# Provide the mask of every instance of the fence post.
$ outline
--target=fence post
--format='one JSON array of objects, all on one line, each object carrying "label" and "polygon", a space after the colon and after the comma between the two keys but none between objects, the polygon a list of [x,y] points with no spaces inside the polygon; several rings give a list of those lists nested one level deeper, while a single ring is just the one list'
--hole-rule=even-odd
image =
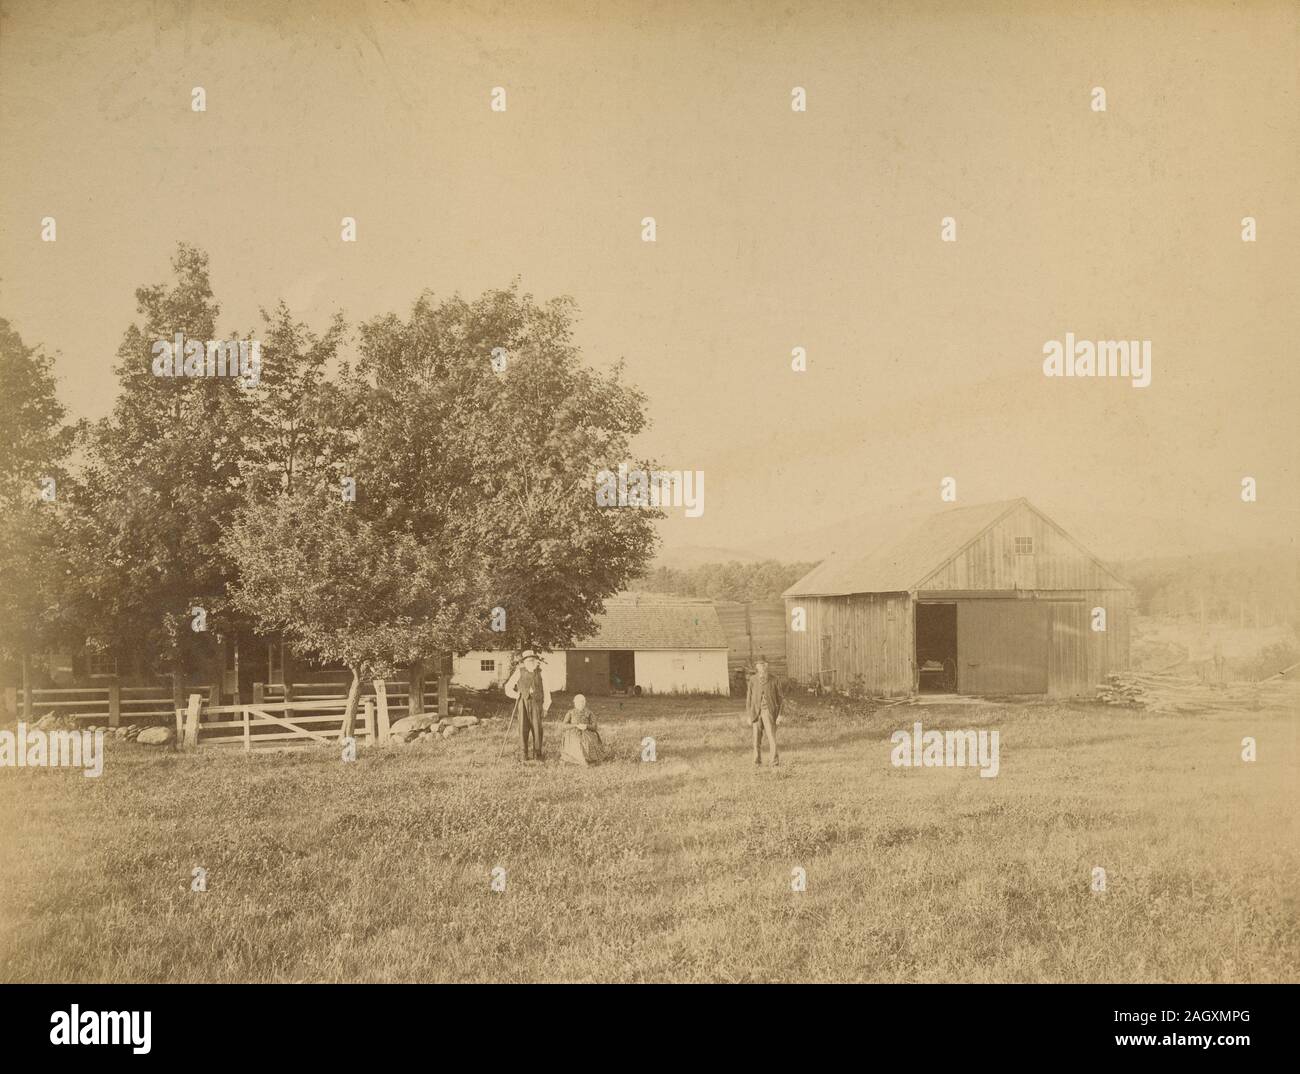
[{"label": "fence post", "polygon": [[264,684],[256,681],[253,685],[253,703],[259,706],[264,704]]},{"label": "fence post", "polygon": [[32,696],[31,669],[30,655],[24,650],[21,659],[22,697],[22,718],[24,722],[30,723],[32,718],[33,702]]},{"label": "fence post", "polygon": [[109,708],[109,726],[116,729],[120,723],[121,705],[121,689],[120,682],[116,680],[108,686],[109,694],[108,700]]},{"label": "fence post", "polygon": [[385,744],[389,741],[390,727],[386,686],[385,680],[375,679],[374,684],[376,696],[375,700],[378,717],[378,742]]},{"label": "fence post", "polygon": [[364,702],[364,724],[370,743],[374,744],[376,740],[375,703],[374,699],[370,698],[366,698]]},{"label": "fence post", "polygon": [[198,742],[200,709],[204,697],[198,693],[191,693],[189,697],[188,708],[185,715],[185,726],[184,730],[185,746],[189,748],[196,747]]},{"label": "fence post", "polygon": [[438,685],[438,718],[443,719],[449,717],[449,686],[453,668],[453,654],[448,652],[439,653]]},{"label": "fence post", "polygon": [[244,706],[241,708],[243,723],[244,748],[246,752],[251,752],[251,740],[250,717],[248,706]]}]

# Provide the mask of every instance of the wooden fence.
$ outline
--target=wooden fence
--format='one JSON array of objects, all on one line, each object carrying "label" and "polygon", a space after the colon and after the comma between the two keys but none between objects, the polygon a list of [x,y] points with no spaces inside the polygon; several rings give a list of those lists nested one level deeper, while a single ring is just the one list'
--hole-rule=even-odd
[{"label": "wooden fence", "polygon": [[[284,701],[279,687],[280,700],[261,700],[250,704],[216,705],[205,702],[202,694],[191,694],[186,708],[175,710],[177,742],[187,748],[200,746],[241,747],[246,751],[271,747],[279,748],[314,745],[337,745],[341,742],[346,705],[346,695]],[[381,680],[365,683],[367,696],[361,698],[352,733],[358,744],[381,744],[388,741],[391,724],[410,707],[408,702],[393,706],[391,684]],[[312,686],[337,688],[337,684],[307,684]],[[398,697],[409,697],[409,690],[397,692]]]},{"label": "wooden fence", "polygon": [[[346,698],[348,683],[333,682],[297,683],[293,684],[293,700],[338,700]],[[400,680],[390,680],[385,683],[389,710],[395,720],[410,713],[410,687],[408,682]],[[279,683],[255,683],[253,690],[254,704],[284,701],[284,685]],[[437,709],[437,693],[436,682],[432,686],[426,681],[424,693],[424,710],[428,712]],[[375,681],[367,680],[362,682],[361,699],[376,698]]]},{"label": "wooden fence", "polygon": [[[82,723],[104,724],[110,727],[136,723],[167,723],[174,714],[172,687],[126,686],[114,683],[104,687],[92,687],[31,690],[31,713],[36,719],[52,711],[61,717],[70,717]],[[200,691],[214,705],[220,700],[219,687],[206,684],[192,685],[184,687],[187,695]],[[18,688],[15,698],[19,713],[24,712],[25,692]]]},{"label": "wooden fence", "polygon": [[[307,745],[338,745],[342,740],[346,700],[329,699],[220,706],[205,705],[200,694],[190,696],[188,708],[175,710],[177,741],[189,749],[200,745],[248,750],[272,747],[280,748]],[[376,741],[376,707],[372,699],[359,708],[352,734],[359,744]]]}]

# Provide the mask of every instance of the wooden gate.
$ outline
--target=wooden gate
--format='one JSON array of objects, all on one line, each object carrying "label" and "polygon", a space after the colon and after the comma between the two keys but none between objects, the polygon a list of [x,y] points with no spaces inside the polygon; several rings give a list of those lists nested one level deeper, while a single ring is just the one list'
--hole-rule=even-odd
[{"label": "wooden gate", "polygon": [[[342,726],[346,702],[340,699],[219,706],[202,705],[199,695],[192,695],[188,710],[177,710],[177,734],[186,746],[236,746],[248,751],[256,748],[313,745],[337,746],[342,740]],[[359,708],[353,734],[358,743],[375,741],[375,702],[368,698],[363,707]]]}]

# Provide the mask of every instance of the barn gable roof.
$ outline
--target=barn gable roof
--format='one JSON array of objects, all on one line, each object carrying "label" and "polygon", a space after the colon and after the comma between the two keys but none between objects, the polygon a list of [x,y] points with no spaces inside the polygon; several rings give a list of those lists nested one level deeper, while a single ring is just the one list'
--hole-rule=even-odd
[{"label": "barn gable roof", "polygon": [[834,596],[861,593],[907,592],[918,588],[987,530],[1008,514],[1023,505],[1036,514],[1113,577],[1113,573],[1051,520],[1024,498],[1020,498],[947,510],[930,516],[902,537],[864,554],[859,546],[834,553],[784,592],[783,596]]},{"label": "barn gable roof", "polygon": [[648,650],[727,649],[728,643],[712,601],[638,593],[619,595],[606,600],[604,613],[597,617],[597,633],[574,643],[572,648],[580,650]]}]

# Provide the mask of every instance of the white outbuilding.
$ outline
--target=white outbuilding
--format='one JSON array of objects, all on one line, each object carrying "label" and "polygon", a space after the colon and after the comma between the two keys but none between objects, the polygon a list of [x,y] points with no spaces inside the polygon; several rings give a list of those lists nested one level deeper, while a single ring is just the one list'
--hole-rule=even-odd
[{"label": "white outbuilding", "polygon": [[[727,696],[729,692],[728,665],[728,642],[712,600],[628,592],[607,599],[595,633],[567,650],[542,653],[542,672],[548,688],[554,692],[583,693],[588,695],[705,693]],[[502,651],[475,651],[456,657],[452,681],[456,684],[483,690],[504,684],[513,669],[511,653]]]}]

